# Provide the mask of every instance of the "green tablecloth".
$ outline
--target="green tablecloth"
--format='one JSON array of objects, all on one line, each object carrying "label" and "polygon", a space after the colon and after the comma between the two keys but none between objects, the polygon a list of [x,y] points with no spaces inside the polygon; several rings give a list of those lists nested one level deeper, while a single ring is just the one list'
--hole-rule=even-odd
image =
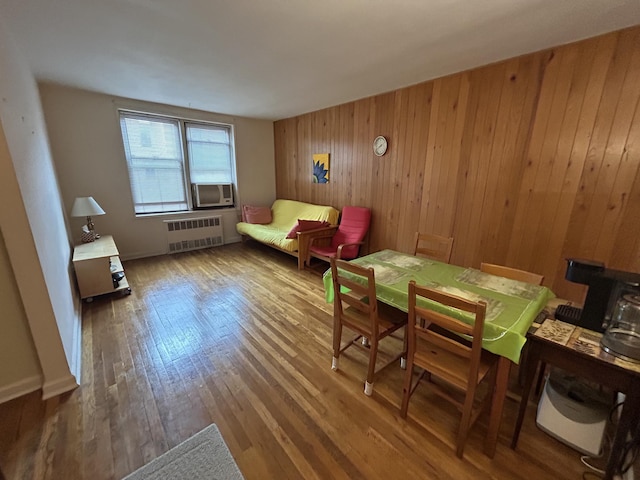
[{"label": "green tablecloth", "polygon": [[[419,284],[475,301],[484,300],[487,304],[483,341],[483,348],[518,363],[521,350],[526,340],[526,333],[536,317],[550,299],[555,296],[548,288],[508,279],[484,273],[477,270],[439,262],[390,250],[384,250],[353,260],[353,263],[374,268],[378,300],[398,308],[404,311],[408,311],[408,281],[414,280]],[[425,300],[425,304],[469,323],[473,323],[473,317],[469,314]],[[323,276],[327,303],[332,303],[334,295],[330,269]]]}]

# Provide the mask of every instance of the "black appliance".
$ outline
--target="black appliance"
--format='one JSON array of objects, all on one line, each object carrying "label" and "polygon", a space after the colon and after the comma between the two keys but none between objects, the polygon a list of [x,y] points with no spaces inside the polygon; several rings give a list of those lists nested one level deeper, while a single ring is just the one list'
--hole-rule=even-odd
[{"label": "black appliance", "polygon": [[579,314],[575,311],[560,319],[593,331],[604,332],[609,324],[613,312],[619,299],[623,296],[629,294],[640,294],[640,274],[605,268],[604,263],[596,261],[568,258],[565,278],[570,281],[588,286],[587,294],[584,305]]}]

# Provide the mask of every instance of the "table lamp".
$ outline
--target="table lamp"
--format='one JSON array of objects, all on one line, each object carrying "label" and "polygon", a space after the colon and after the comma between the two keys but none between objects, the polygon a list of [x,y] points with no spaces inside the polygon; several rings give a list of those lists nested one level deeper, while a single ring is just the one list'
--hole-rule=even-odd
[{"label": "table lamp", "polygon": [[88,223],[82,227],[82,234],[81,239],[83,243],[87,243],[92,242],[100,236],[95,233],[93,221],[91,217],[95,215],[103,215],[105,212],[92,197],[77,197],[74,202],[71,213],[72,217],[86,217]]}]

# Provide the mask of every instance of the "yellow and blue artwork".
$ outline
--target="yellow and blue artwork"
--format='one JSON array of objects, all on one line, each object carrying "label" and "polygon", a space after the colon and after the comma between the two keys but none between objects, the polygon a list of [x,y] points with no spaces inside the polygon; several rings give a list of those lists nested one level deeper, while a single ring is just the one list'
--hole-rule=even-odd
[{"label": "yellow and blue artwork", "polygon": [[313,154],[313,183],[329,183],[329,167],[330,163],[329,154],[325,153],[326,154]]}]

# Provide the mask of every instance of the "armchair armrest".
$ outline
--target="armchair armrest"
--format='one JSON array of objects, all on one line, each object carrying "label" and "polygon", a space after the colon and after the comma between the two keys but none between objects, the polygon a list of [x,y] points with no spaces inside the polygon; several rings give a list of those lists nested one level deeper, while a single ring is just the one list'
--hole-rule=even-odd
[{"label": "armchair armrest", "polygon": [[344,247],[351,246],[360,245],[364,245],[363,241],[359,242],[357,242],[341,244],[338,246],[336,255],[336,259],[341,259],[342,257],[342,251]]},{"label": "armchair armrest", "polygon": [[300,270],[304,269],[304,263],[309,261],[309,248],[315,239],[322,238],[331,238],[337,230],[338,226],[323,227],[301,232],[297,232],[298,246],[298,266]]}]

